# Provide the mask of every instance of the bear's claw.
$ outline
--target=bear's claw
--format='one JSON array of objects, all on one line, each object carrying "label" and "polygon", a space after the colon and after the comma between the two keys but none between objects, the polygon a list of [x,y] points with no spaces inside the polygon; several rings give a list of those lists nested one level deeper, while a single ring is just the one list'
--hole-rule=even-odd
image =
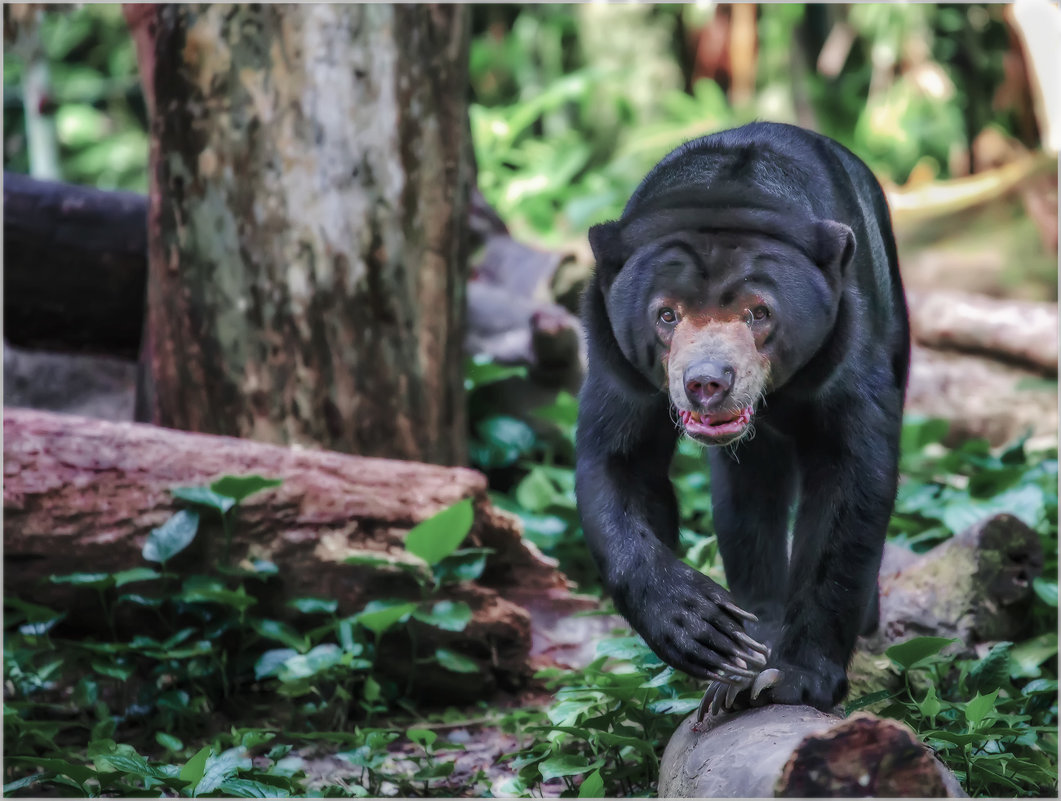
[{"label": "bear's claw", "polygon": [[751,671],[741,671],[739,675],[734,675],[730,665],[726,668],[732,672],[722,680],[714,680],[708,687],[698,709],[697,722],[701,722],[708,713],[715,715],[732,707],[739,693],[750,688],[752,700],[756,700],[762,691],[777,684],[781,678],[781,671],[775,668],[770,668],[753,675],[754,681],[750,680],[751,676],[744,676]]}]

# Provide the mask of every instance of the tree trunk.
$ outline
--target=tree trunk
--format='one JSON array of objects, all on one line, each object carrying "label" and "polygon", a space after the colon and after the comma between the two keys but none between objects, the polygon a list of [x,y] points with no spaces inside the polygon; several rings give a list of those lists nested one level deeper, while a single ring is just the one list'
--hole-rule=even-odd
[{"label": "tree trunk", "polygon": [[[569,583],[550,561],[522,539],[518,520],[489,504],[484,476],[472,470],[291,448],[128,423],[119,424],[8,407],[4,421],[4,546],[5,592],[68,612],[64,623],[73,633],[98,632],[105,625],[94,603],[84,603],[83,590],[47,581],[48,576],[90,571],[110,573],[145,565],[141,552],[147,534],[184,505],[169,492],[178,486],[204,486],[224,474],[257,474],[284,480],[280,488],[254,495],[238,507],[232,530],[232,561],[261,558],[274,562],[280,571],[259,606],[282,618],[286,599],[304,596],[334,598],[341,614],[353,613],[375,598],[423,599],[421,587],[399,566],[417,562],[404,548],[405,535],[418,522],[467,497],[473,500],[474,521],[463,547],[490,548],[484,571],[477,580],[444,585],[429,600],[465,601],[474,615],[464,632],[425,631],[417,637],[422,646],[453,648],[478,662],[477,674],[421,676],[421,683],[452,698],[480,698],[496,687],[517,688],[536,668],[577,652],[583,642],[572,640],[562,617],[597,605],[593,599],[572,595]],[[203,510],[197,539],[167,566],[174,571],[199,570],[217,560],[224,549],[219,517]],[[395,675],[412,668],[405,639],[400,638],[388,665]],[[380,564],[345,564],[349,556],[374,556]],[[118,621],[125,629],[142,629],[144,622],[134,616]]]},{"label": "tree trunk", "polygon": [[152,388],[147,393],[153,422],[170,427],[440,463],[461,463],[466,453],[461,354],[467,265],[465,220],[470,170],[466,117],[467,12],[462,6],[330,5],[293,6],[159,6],[154,21],[152,58],[140,58],[154,106],[147,326]]}]

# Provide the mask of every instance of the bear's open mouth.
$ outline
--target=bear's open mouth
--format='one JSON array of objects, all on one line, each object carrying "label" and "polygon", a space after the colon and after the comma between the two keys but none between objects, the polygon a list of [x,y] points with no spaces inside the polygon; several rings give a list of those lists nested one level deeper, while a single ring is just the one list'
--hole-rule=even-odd
[{"label": "bear's open mouth", "polygon": [[713,444],[722,444],[733,441],[743,433],[750,423],[753,412],[752,406],[749,405],[739,410],[718,412],[711,414],[704,414],[679,409],[679,416],[687,433],[697,439]]}]

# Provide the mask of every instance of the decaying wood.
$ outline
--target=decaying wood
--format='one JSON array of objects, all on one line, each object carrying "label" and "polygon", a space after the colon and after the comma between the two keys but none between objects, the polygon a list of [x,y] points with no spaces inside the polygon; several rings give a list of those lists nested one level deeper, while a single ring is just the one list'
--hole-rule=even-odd
[{"label": "decaying wood", "polygon": [[957,780],[903,724],[861,712],[845,719],[803,706],[770,705],[766,707],[709,717],[697,725],[695,714],[683,721],[669,742],[661,760],[658,793],[660,797],[714,798],[719,797],[851,797],[874,796],[909,797],[964,797]]},{"label": "decaying wood", "polygon": [[[147,534],[183,506],[169,493],[174,487],[204,485],[224,474],[257,474],[283,479],[281,487],[251,497],[238,508],[233,540],[233,561],[247,557],[269,559],[279,567],[280,589],[269,602],[282,614],[284,598],[309,596],[337,599],[341,613],[352,613],[374,598],[423,598],[420,588],[401,570],[342,564],[346,556],[367,554],[410,560],[401,543],[413,525],[463,498],[472,498],[476,518],[465,545],[494,549],[478,582],[445,587],[435,598],[467,601],[475,615],[463,633],[425,629],[418,637],[420,654],[440,644],[473,658],[481,668],[475,675],[430,671],[426,685],[460,698],[480,697],[496,686],[515,687],[530,677],[534,653],[556,645],[555,638],[531,632],[535,614],[586,608],[587,602],[572,595],[567,582],[550,561],[521,539],[518,520],[489,504],[484,476],[470,470],[289,448],[224,437],[193,434],[133,423],[112,423],[44,412],[7,408],[4,421],[4,544],[5,592],[68,611],[67,626],[88,631],[103,626],[96,606],[67,585],[47,583],[47,576],[79,572],[112,572],[146,564],[140,553]],[[170,567],[197,570],[217,559],[221,549],[221,529],[211,512],[203,511],[200,536]],[[409,668],[407,654],[388,663],[398,676]]]},{"label": "decaying wood", "polygon": [[967,647],[976,643],[1019,639],[1028,626],[1028,610],[1033,596],[1032,581],[1042,573],[1044,557],[1039,534],[1010,514],[998,514],[987,518],[921,555],[906,553],[899,557],[893,545],[880,576],[881,602],[881,624],[877,634],[861,641],[861,647],[879,654],[891,645],[922,634],[956,638]]},{"label": "decaying wood", "polygon": [[953,444],[971,438],[985,438],[992,446],[999,446],[1028,434],[1056,439],[1058,428],[1057,386],[1053,379],[1044,378],[1042,374],[981,356],[939,350],[915,345],[913,348],[906,406],[907,413],[946,420],[951,424],[946,443]]},{"label": "decaying wood", "polygon": [[4,332],[7,339],[18,345],[135,356],[139,345],[146,283],[145,261],[147,204],[145,196],[128,192],[104,191],[59,182],[35,180],[16,173],[4,172]]},{"label": "decaying wood", "polygon": [[1002,360],[1030,366],[1049,375],[1057,375],[1058,361],[1058,309],[1056,303],[997,299],[975,294],[943,290],[928,292],[907,292],[913,338],[921,344],[932,348],[957,350],[986,355]]}]

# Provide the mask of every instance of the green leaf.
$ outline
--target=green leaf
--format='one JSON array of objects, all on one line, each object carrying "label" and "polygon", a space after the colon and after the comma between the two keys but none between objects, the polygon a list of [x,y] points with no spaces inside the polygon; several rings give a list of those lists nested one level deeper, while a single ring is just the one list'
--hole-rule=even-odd
[{"label": "green leaf", "polygon": [[410,740],[427,749],[434,744],[438,736],[436,732],[432,730],[419,728],[411,728],[406,731],[406,735]]},{"label": "green leaf", "polygon": [[895,693],[888,690],[881,690],[861,696],[845,704],[845,712],[848,716],[855,711],[859,710],[891,698]]},{"label": "green leaf", "polygon": [[265,652],[260,656],[255,664],[255,677],[257,680],[276,675],[287,660],[293,657],[298,656],[298,652],[293,649],[287,648],[282,649],[273,649]]},{"label": "green leaf", "polygon": [[268,619],[251,619],[251,626],[258,634],[268,639],[272,639],[303,653],[309,649],[310,645],[308,638],[298,633],[291,627],[279,621]]},{"label": "green leaf", "polygon": [[460,544],[470,531],[474,516],[471,499],[465,499],[421,522],[408,532],[405,541],[405,548],[432,566],[453,552]]},{"label": "green leaf", "polygon": [[12,762],[29,763],[45,771],[70,777],[80,785],[91,779],[97,778],[97,773],[93,768],[83,765],[75,764],[59,758],[29,757],[9,756],[5,754],[4,763]]},{"label": "green leaf", "polygon": [[274,785],[243,778],[227,778],[215,788],[225,797],[269,798],[282,797],[291,797],[289,792]]},{"label": "green leaf", "polygon": [[1038,598],[1048,605],[1054,608],[1058,608],[1058,582],[1048,580],[1040,576],[1033,579],[1033,588]]},{"label": "green leaf", "polygon": [[466,390],[470,391],[483,386],[513,377],[526,378],[527,370],[524,365],[511,366],[495,363],[485,354],[480,354],[466,361],[464,386]]},{"label": "green leaf", "polygon": [[456,550],[433,566],[433,572],[438,584],[458,583],[464,581],[473,581],[479,578],[485,568],[487,556],[495,552],[492,548],[469,548]]},{"label": "green leaf", "polygon": [[600,798],[604,797],[604,783],[599,768],[585,778],[580,787],[578,797],[583,798]]},{"label": "green leaf", "polygon": [[263,490],[282,486],[283,480],[265,478],[259,475],[253,474],[242,476],[234,476],[226,475],[211,483],[209,488],[215,493],[232,498],[238,504],[251,495]]},{"label": "green leaf", "polygon": [[381,685],[371,676],[367,676],[363,688],[363,696],[366,701],[370,702],[374,702],[379,700],[381,696]]},{"label": "green leaf", "polygon": [[435,657],[441,666],[450,671],[458,673],[475,673],[479,672],[478,664],[473,660],[463,655],[447,649],[440,648],[435,651]]},{"label": "green leaf", "polygon": [[143,548],[142,555],[147,561],[164,563],[188,546],[194,539],[198,530],[199,516],[197,512],[186,510],[179,510],[161,526],[151,531]]},{"label": "green leaf", "polygon": [[161,574],[151,568],[145,567],[138,567],[118,572],[113,574],[116,587],[121,587],[127,584],[138,582],[154,580],[162,577]]},{"label": "green leaf", "polygon": [[33,774],[5,784],[3,786],[3,795],[7,797],[19,790],[23,789],[39,781],[49,773],[42,772]]},{"label": "green leaf", "polygon": [[287,602],[287,606],[295,609],[303,614],[333,614],[337,611],[338,603],[336,599],[324,599],[308,597],[292,599]]},{"label": "green leaf", "polygon": [[205,746],[193,756],[189,759],[181,769],[178,775],[181,780],[187,783],[190,789],[194,790],[205,773],[206,763],[212,752],[211,746]]},{"label": "green leaf", "polygon": [[965,715],[966,719],[971,726],[975,728],[983,721],[990,712],[994,710],[995,702],[999,691],[997,689],[987,695],[976,694],[973,699],[967,702],[965,708]]},{"label": "green leaf", "polygon": [[919,665],[939,653],[942,649],[957,640],[949,638],[925,636],[913,638],[902,643],[894,645],[887,649],[885,653],[890,659],[901,667],[908,669]]},{"label": "green leaf", "polygon": [[155,739],[158,743],[169,751],[176,752],[182,750],[184,746],[182,741],[178,738],[165,732],[159,731],[155,733]]},{"label": "green leaf", "polygon": [[172,489],[171,494],[180,499],[196,504],[215,509],[223,514],[236,505],[236,500],[229,496],[220,494],[206,487],[184,487]]},{"label": "green leaf", "polygon": [[975,691],[989,691],[1003,686],[1008,683],[1011,673],[1011,661],[1010,654],[1013,644],[1009,642],[1003,641],[994,644],[986,655],[972,667],[969,673],[969,688]]},{"label": "green leaf", "polygon": [[95,589],[101,589],[114,585],[114,579],[112,575],[108,573],[76,573],[72,574],[59,576],[50,576],[51,583],[60,584],[66,583],[76,586],[87,587]]},{"label": "green leaf", "polygon": [[363,610],[352,617],[353,620],[365,628],[373,632],[377,637],[393,626],[409,616],[418,607],[415,603],[399,601],[373,601],[365,606]]},{"label": "green leaf", "polygon": [[553,483],[541,468],[537,467],[529,472],[516,488],[515,496],[518,503],[527,510],[533,513],[540,513],[544,511],[555,502],[562,500]]},{"label": "green leaf", "polygon": [[437,628],[448,631],[462,631],[472,617],[472,610],[466,602],[455,602],[444,600],[434,604],[430,611],[416,609],[413,613],[414,618]]},{"label": "green leaf", "polygon": [[279,677],[284,683],[312,677],[341,663],[343,653],[337,645],[330,643],[324,643],[316,646],[306,654],[296,655],[285,660],[279,672]]},{"label": "green leaf", "polygon": [[239,769],[252,767],[251,759],[242,755],[242,748],[235,747],[227,750],[218,755],[209,757],[206,764],[203,777],[196,786],[196,795],[211,793],[225,781],[235,777]]},{"label": "green leaf", "polygon": [[1041,672],[1039,666],[1058,653],[1058,635],[1053,632],[1048,632],[1014,646],[1009,653],[1016,667],[1015,674],[1022,677],[1038,677]]},{"label": "green leaf", "polygon": [[943,707],[937,695],[934,685],[929,685],[924,701],[918,702],[914,701],[923,715],[931,720],[933,720]]},{"label": "green leaf", "polygon": [[547,781],[554,778],[581,774],[596,770],[604,764],[604,758],[599,758],[591,763],[587,757],[579,755],[567,754],[558,754],[541,761],[537,766],[543,781]]}]

